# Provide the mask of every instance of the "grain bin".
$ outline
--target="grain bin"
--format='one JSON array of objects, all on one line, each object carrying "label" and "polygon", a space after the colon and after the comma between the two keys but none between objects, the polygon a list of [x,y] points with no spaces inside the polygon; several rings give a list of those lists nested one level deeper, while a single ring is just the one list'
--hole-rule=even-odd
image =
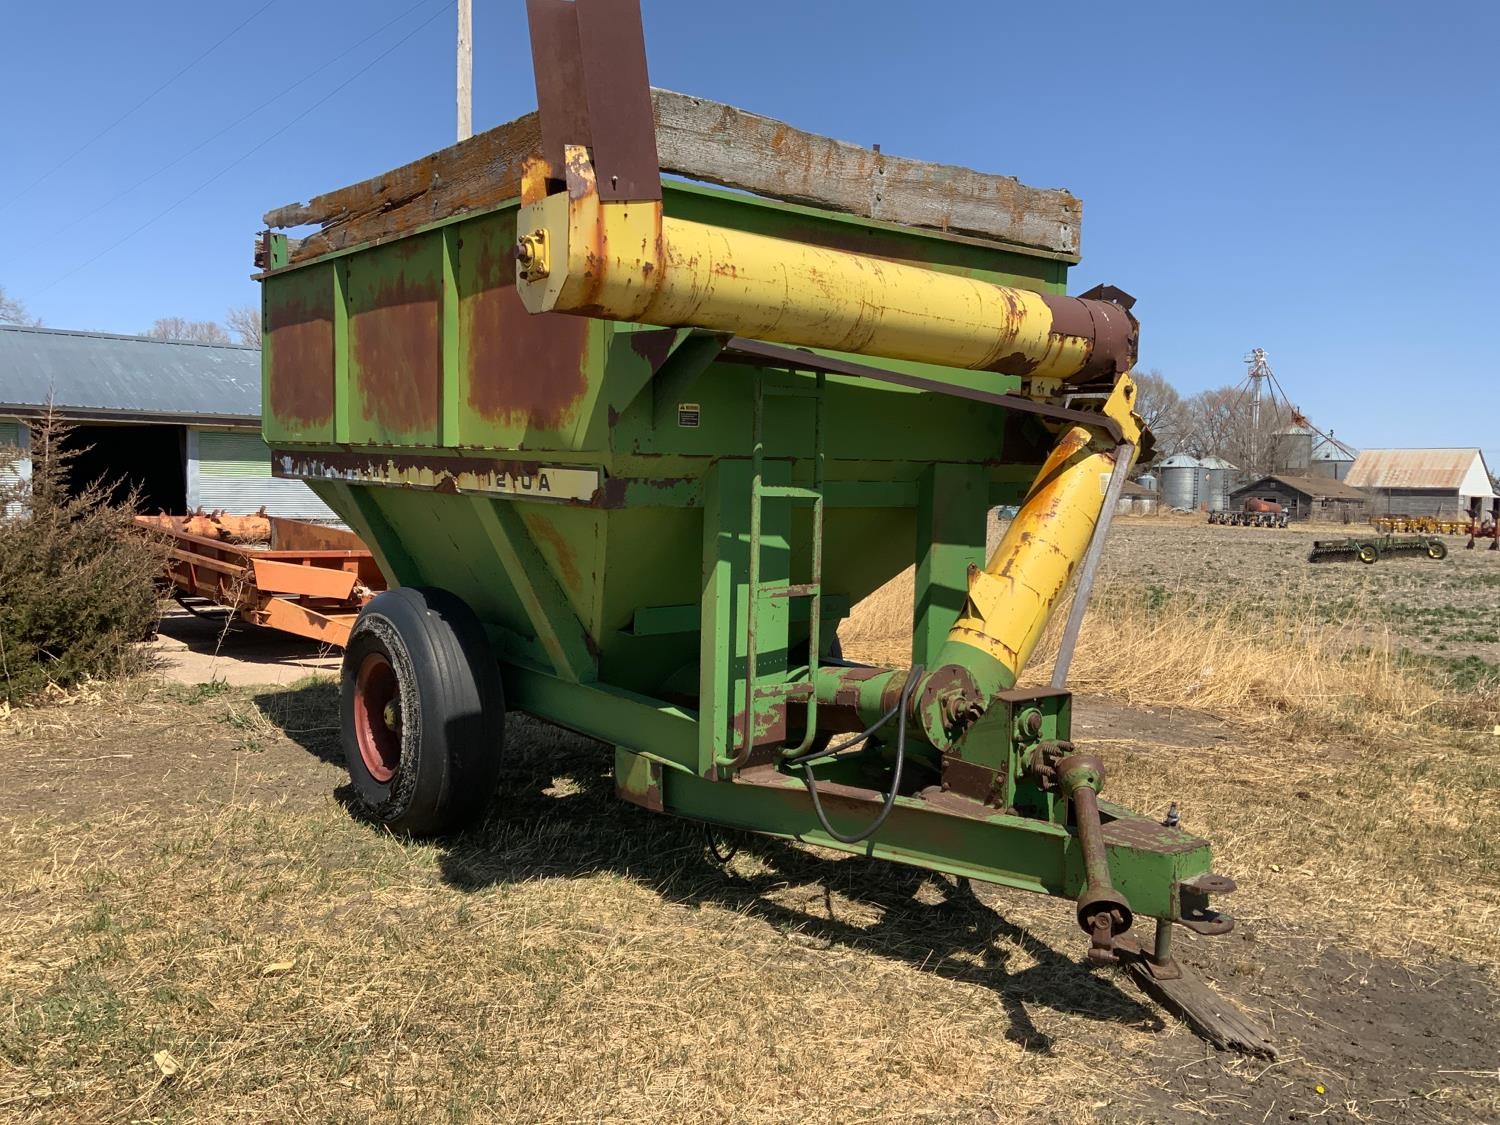
[{"label": "grain bin", "polygon": [[1305,424],[1293,423],[1274,432],[1272,436],[1272,460],[1271,471],[1304,476],[1309,470],[1315,436],[1315,432]]},{"label": "grain bin", "polygon": [[1228,509],[1232,474],[1237,471],[1235,466],[1229,462],[1220,458],[1210,457],[1200,461],[1200,485],[1199,500],[1210,511],[1224,511]]},{"label": "grain bin", "polygon": [[1195,510],[1199,502],[1201,479],[1201,463],[1197,458],[1185,453],[1177,453],[1161,462],[1156,468],[1161,485],[1161,501],[1168,509]]},{"label": "grain bin", "polygon": [[1335,440],[1331,432],[1328,436],[1319,440],[1312,452],[1309,475],[1341,481],[1345,479],[1358,453],[1355,449]]}]

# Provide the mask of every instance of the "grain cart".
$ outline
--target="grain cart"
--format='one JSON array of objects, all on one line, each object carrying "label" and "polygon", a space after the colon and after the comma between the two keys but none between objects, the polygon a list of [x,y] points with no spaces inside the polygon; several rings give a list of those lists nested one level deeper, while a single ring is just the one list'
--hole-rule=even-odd
[{"label": "grain cart", "polygon": [[[347,761],[369,813],[397,830],[431,834],[460,825],[492,797],[508,708],[526,712],[612,745],[618,795],[644,808],[1074,900],[1092,962],[1125,965],[1141,984],[1217,1043],[1269,1053],[1266,1036],[1193,979],[1172,957],[1173,926],[1222,935],[1233,922],[1209,904],[1235,884],[1211,871],[1207,842],[1103,800],[1104,763],[1072,745],[1065,672],[1085,600],[1077,598],[1051,687],[1018,688],[1018,677],[1073,578],[1085,597],[1123,480],[1147,437],[1133,411],[1137,327],[1128,296],[1110,287],[1066,297],[1067,267],[1077,260],[1078,201],[1009,180],[860,150],[750,113],[648,87],[639,10],[616,0],[534,0],[529,6],[539,111],[378,178],[267,214],[268,228],[322,225],[301,242],[269,230],[263,238],[265,427],[276,475],[304,480],[369,544],[392,588],[365,607],[347,647],[341,699]],[[915,562],[916,587],[910,665],[878,668],[840,660],[835,631],[851,605]],[[996,552],[985,559],[986,514],[996,505],[1020,505]],[[1158,920],[1154,944],[1134,941],[1136,918]]]}]

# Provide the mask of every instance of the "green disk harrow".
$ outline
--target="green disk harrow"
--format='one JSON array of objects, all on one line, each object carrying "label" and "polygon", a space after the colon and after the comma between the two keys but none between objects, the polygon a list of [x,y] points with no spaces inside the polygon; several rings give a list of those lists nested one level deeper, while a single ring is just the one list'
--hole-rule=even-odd
[{"label": "green disk harrow", "polygon": [[1447,556],[1447,546],[1439,539],[1434,537],[1385,535],[1373,537],[1351,537],[1340,540],[1316,540],[1308,557],[1309,562],[1338,561],[1358,561],[1372,565],[1382,558],[1398,556],[1424,556],[1434,560],[1441,560]]}]

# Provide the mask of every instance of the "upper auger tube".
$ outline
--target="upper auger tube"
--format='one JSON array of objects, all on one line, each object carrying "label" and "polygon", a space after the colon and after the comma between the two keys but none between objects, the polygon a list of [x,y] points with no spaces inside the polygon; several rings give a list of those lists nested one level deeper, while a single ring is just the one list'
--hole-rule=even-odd
[{"label": "upper auger tube", "polygon": [[565,191],[546,192],[557,179],[544,161],[534,161],[525,178],[516,249],[518,290],[529,312],[555,311],[669,327],[691,327],[786,344],[985,371],[1068,384],[1108,382],[1134,365],[1139,334],[1128,294],[1102,287],[1081,298],[1044,294],[868,256],[664,216],[660,200],[616,201],[601,199],[595,169],[583,146],[566,146]]}]

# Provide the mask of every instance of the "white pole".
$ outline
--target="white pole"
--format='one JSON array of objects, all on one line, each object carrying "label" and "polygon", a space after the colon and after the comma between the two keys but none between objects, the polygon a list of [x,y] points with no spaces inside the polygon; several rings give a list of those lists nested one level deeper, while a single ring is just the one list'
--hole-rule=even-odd
[{"label": "white pole", "polygon": [[462,142],[472,136],[472,0],[458,0],[457,59],[457,139]]}]

